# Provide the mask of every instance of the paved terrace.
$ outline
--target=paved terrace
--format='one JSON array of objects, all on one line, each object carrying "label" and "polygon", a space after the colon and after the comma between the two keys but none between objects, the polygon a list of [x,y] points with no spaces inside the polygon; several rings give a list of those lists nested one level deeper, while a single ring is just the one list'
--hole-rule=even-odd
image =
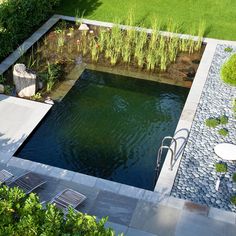
[{"label": "paved terrace", "polygon": [[[80,192],[87,196],[87,200],[78,207],[79,211],[100,217],[109,216],[109,221],[106,225],[115,229],[117,233],[123,232],[126,235],[131,236],[176,235],[185,236],[183,235],[210,236],[235,235],[236,230],[235,219],[230,216],[227,212],[218,214],[217,210],[214,211],[206,207],[171,197],[162,197],[157,193],[120,184],[109,181],[64,170],[58,168],[54,169],[42,164],[30,162],[13,157],[11,161],[7,164],[0,164],[0,169],[4,168],[10,171],[16,176],[20,175],[28,169],[42,174],[47,181],[45,185],[38,189],[37,191],[42,201],[48,201],[59,192],[66,188],[71,188]],[[230,219],[232,220],[232,224],[221,221]],[[219,220],[214,219],[218,216]],[[19,168],[19,166],[26,169]]]}]

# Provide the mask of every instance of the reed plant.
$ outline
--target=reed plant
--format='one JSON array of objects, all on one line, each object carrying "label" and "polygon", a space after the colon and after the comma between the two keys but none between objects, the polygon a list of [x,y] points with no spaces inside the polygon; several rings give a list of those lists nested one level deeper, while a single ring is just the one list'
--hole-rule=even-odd
[{"label": "reed plant", "polygon": [[180,37],[174,36],[170,39],[172,40],[169,40],[168,47],[168,54],[170,62],[175,62],[179,51],[178,49],[179,47],[179,38]]},{"label": "reed plant", "polygon": [[206,22],[202,20],[203,21],[200,21],[198,28],[198,34],[197,32],[198,39],[197,43],[195,45],[195,50],[198,51],[200,50],[202,45],[203,39],[206,29]]},{"label": "reed plant", "polygon": [[82,31],[81,40],[80,44],[81,44],[82,51],[82,55],[85,56],[88,52],[89,48],[88,50],[88,45],[87,32],[86,31]]},{"label": "reed plant", "polygon": [[90,42],[91,56],[91,58],[93,62],[97,62],[99,57],[99,46],[96,40],[95,39],[94,37]]},{"label": "reed plant", "polygon": [[147,70],[152,71],[154,70],[156,65],[158,62],[157,58],[158,58],[156,54],[157,52],[149,47],[149,50],[147,50],[146,60],[146,64]]},{"label": "reed plant", "polygon": [[108,33],[106,29],[105,28],[101,28],[99,31],[98,35],[98,39],[99,51],[102,52],[103,52],[104,49],[106,45],[106,38],[107,40],[106,34]]},{"label": "reed plant", "polygon": [[114,66],[116,65],[119,57],[119,54],[115,51],[114,50],[111,54],[110,61],[111,65]]},{"label": "reed plant", "polygon": [[137,62],[139,67],[142,69],[145,61],[145,54],[147,39],[147,34],[143,29],[136,34],[135,42],[136,44],[134,50],[134,56]]},{"label": "reed plant", "polygon": [[123,42],[122,43],[123,39],[122,31],[119,26],[120,25],[116,25],[112,27],[111,34],[111,38],[113,46],[112,45],[113,50],[117,53],[115,54],[120,54],[121,52],[121,50]]}]

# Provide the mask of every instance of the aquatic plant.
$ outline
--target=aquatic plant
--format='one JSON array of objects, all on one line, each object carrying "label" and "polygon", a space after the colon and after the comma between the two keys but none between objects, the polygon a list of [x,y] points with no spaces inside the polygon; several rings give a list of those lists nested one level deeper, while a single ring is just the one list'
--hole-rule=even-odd
[{"label": "aquatic plant", "polygon": [[99,57],[99,45],[95,39],[94,37],[90,42],[91,42],[90,45],[91,53],[91,57],[93,62],[97,62]]},{"label": "aquatic plant", "polygon": [[6,79],[1,73],[0,78],[0,84],[4,84],[6,81]]},{"label": "aquatic plant", "polygon": [[202,45],[203,39],[204,33],[205,35],[206,27],[206,22],[202,20],[203,21],[200,21],[198,28],[198,34],[197,32],[198,39],[196,44],[195,45],[195,50],[198,51],[200,50]]}]

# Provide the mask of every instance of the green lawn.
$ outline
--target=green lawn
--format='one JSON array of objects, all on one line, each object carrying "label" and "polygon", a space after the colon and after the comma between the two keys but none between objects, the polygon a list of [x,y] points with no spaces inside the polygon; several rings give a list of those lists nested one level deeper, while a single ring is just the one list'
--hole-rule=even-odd
[{"label": "green lawn", "polygon": [[81,14],[84,10],[84,18],[94,19],[99,20],[112,22],[117,17],[124,21],[130,8],[134,10],[137,24],[141,22],[147,27],[150,26],[151,19],[155,16],[164,24],[171,18],[182,26],[182,31],[189,34],[193,25],[198,23],[201,20],[205,20],[207,24],[206,36],[216,38],[223,39],[236,40],[236,0],[145,0],[147,1],[141,0],[62,0],[61,5],[57,11],[57,13],[74,16],[77,9]]}]

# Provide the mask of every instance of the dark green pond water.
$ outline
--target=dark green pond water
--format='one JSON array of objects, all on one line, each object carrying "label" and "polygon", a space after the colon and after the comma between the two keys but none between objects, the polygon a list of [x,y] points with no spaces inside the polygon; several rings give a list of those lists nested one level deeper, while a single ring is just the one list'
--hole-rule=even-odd
[{"label": "dark green pond water", "polygon": [[146,189],[153,190],[154,186],[156,157],[162,138],[168,135],[173,135],[182,110],[189,91],[189,89],[153,82],[89,70],[85,70],[80,78],[65,97],[60,103],[56,103],[37,129],[15,155],[22,158],[102,178]]}]

